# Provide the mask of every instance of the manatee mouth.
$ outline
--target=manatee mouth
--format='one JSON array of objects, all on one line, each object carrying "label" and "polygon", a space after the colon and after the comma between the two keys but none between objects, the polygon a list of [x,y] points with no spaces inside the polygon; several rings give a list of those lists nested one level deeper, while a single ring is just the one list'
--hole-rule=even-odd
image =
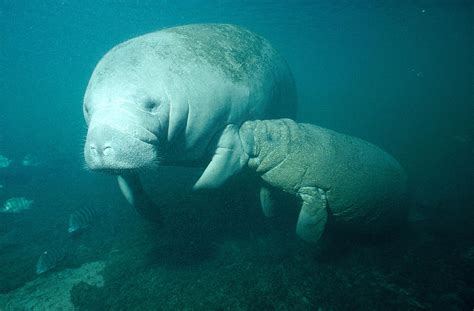
[{"label": "manatee mouth", "polygon": [[95,172],[103,173],[109,175],[118,175],[133,174],[138,173],[145,168],[118,168],[98,167],[90,167],[87,163],[87,168]]},{"label": "manatee mouth", "polygon": [[129,134],[107,125],[100,125],[89,129],[84,149],[84,156],[88,168],[95,171],[99,171],[114,175],[137,171],[151,167],[155,167],[158,163],[157,148],[156,142],[159,140],[151,133],[147,131],[137,131]]}]

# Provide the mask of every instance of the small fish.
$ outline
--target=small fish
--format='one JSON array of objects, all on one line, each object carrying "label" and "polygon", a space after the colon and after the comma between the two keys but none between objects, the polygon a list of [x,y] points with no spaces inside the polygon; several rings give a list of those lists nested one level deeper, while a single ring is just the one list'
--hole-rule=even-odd
[{"label": "small fish", "polygon": [[1,184],[0,185],[0,189],[3,188],[5,187]]},{"label": "small fish", "polygon": [[2,155],[0,155],[0,168],[5,168],[9,167],[12,162],[12,160],[11,160],[6,157]]},{"label": "small fish", "polygon": [[4,205],[2,209],[0,209],[0,212],[7,213],[17,213],[30,209],[31,206],[33,202],[33,200],[29,200],[23,197],[15,197],[7,200]]},{"label": "small fish", "polygon": [[28,167],[35,167],[39,166],[39,161],[37,156],[30,154],[26,154],[28,155],[25,155],[22,161],[22,165]]},{"label": "small fish", "polygon": [[93,222],[97,216],[97,210],[90,206],[86,205],[76,211],[70,215],[69,219],[68,232],[71,234],[76,233],[82,231],[90,226]]},{"label": "small fish", "polygon": [[57,266],[64,258],[65,257],[66,249],[63,247],[57,247],[59,248],[54,248],[43,252],[40,256],[36,265],[36,274],[41,274],[51,270]]}]

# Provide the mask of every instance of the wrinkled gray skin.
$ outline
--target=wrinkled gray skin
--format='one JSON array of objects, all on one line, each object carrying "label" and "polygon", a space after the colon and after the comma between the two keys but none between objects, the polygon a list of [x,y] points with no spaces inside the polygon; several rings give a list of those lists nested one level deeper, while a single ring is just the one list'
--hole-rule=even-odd
[{"label": "wrinkled gray skin", "polygon": [[303,201],[297,224],[296,232],[303,239],[310,242],[317,242],[325,230],[330,218],[333,225],[350,229],[374,232],[381,230],[401,219],[405,215],[406,181],[404,170],[394,158],[379,148],[363,140],[313,125],[297,123],[288,119],[279,120],[249,121],[244,123],[239,131],[242,144],[241,159],[251,169],[258,173],[269,186],[261,191],[261,202],[266,215],[272,215],[272,190],[279,189],[297,196]]},{"label": "wrinkled gray skin", "polygon": [[242,168],[243,163],[236,161],[236,154],[228,151],[240,142],[237,129],[246,120],[294,116],[296,111],[296,93],[293,78],[286,63],[265,39],[245,29],[236,26],[223,24],[195,24],[165,29],[129,40],[113,48],[100,60],[93,73],[85,93],[83,109],[88,128],[84,152],[86,162],[89,169],[117,174],[120,187],[127,200],[139,210],[146,211],[154,208],[143,189],[139,177],[140,172],[149,171],[160,165],[189,166],[205,166],[204,172],[195,185],[195,189],[218,187]]}]

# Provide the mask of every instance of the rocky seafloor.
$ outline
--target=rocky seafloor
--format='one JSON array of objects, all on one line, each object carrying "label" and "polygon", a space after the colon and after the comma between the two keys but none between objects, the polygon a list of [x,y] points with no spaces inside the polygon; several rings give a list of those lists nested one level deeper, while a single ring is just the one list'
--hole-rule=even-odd
[{"label": "rocky seafloor", "polygon": [[[248,189],[236,192],[232,184],[221,190],[196,194],[191,200],[186,196],[163,188],[161,223],[155,224],[144,220],[125,203],[112,179],[80,173],[75,177],[65,171],[37,176],[2,189],[0,200],[18,193],[36,199],[32,209],[21,214],[0,215],[0,310],[308,310],[471,310],[474,306],[474,235],[472,210],[462,202],[452,202],[457,208],[455,213],[441,203],[433,208],[430,218],[408,224],[396,233],[384,238],[333,236],[327,238],[323,247],[316,248],[299,240],[294,233],[296,212],[283,213],[272,219],[266,219],[258,208],[256,193]],[[67,236],[67,216],[81,206],[92,203],[102,211],[92,225],[79,235]],[[42,275],[35,275],[35,264],[43,250],[55,247],[67,247],[66,257],[52,270]]]}]

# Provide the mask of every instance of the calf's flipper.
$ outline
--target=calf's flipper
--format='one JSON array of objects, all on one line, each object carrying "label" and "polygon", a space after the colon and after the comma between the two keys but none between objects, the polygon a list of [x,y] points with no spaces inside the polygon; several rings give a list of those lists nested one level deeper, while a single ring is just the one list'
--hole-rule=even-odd
[{"label": "calf's flipper", "polygon": [[297,235],[307,242],[318,242],[325,230],[328,217],[327,200],[324,190],[314,187],[301,187],[298,193],[303,202],[301,210],[298,218],[296,230]]}]

